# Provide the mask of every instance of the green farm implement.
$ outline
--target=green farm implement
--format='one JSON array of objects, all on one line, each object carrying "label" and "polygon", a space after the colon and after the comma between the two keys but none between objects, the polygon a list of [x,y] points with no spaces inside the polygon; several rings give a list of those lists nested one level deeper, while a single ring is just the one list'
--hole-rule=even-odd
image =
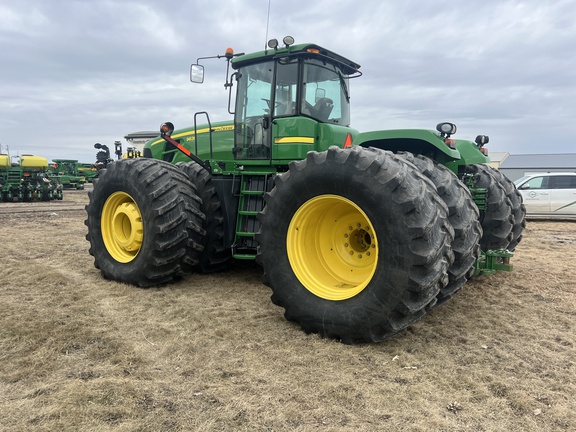
[{"label": "green farm implement", "polygon": [[18,163],[12,163],[9,156],[5,154],[0,154],[0,201],[5,202],[11,202],[15,200],[22,201],[47,201],[55,199],[61,200],[63,196],[62,189],[62,185],[56,180],[50,177],[48,170],[48,163],[46,159],[42,157],[29,155],[21,155]]},{"label": "green farm implement", "polygon": [[86,182],[87,182],[91,183],[96,176],[97,178],[98,172],[98,171],[94,164],[90,163],[78,163],[77,166],[77,171],[78,175],[85,178]]},{"label": "green farm implement", "polygon": [[51,177],[57,179],[60,184],[65,188],[71,188],[80,190],[83,189],[86,182],[86,178],[81,171],[77,160],[65,159],[53,159],[52,162],[49,166],[49,170],[51,174]]}]

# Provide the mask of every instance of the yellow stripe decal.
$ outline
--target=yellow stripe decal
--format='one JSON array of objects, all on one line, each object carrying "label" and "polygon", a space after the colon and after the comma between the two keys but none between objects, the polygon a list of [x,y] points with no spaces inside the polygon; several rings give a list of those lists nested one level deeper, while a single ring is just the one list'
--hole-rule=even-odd
[{"label": "yellow stripe decal", "polygon": [[[185,141],[193,141],[195,138],[194,131],[187,131],[172,136],[172,138],[177,139],[182,137],[186,137]],[[213,132],[234,131],[234,125],[228,125],[226,126],[213,127],[212,130]],[[197,134],[202,134],[207,133],[211,130],[209,128],[206,128],[197,130]],[[165,142],[163,139],[159,139],[150,145],[153,146]]]},{"label": "yellow stripe decal", "polygon": [[314,142],[314,138],[312,137],[283,137],[281,138],[275,138],[275,144],[290,143],[304,143],[313,144]]}]

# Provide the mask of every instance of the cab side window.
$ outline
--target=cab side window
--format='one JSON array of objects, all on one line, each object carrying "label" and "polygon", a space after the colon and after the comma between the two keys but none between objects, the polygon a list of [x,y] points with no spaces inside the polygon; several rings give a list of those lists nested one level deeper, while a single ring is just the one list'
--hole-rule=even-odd
[{"label": "cab side window", "polygon": [[292,60],[292,62],[279,62],[277,66],[276,85],[274,101],[274,116],[293,116],[296,112],[297,81],[298,77],[298,64],[297,60]]}]

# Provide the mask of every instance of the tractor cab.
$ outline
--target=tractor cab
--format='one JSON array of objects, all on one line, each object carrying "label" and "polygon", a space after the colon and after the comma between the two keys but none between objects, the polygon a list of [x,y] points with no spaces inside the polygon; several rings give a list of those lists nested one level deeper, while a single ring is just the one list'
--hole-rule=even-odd
[{"label": "tractor cab", "polygon": [[358,70],[359,66],[315,45],[288,45],[280,50],[273,40],[269,45],[273,48],[269,51],[258,53],[254,56],[243,56],[232,61],[232,67],[237,70],[234,75],[237,82],[236,102],[234,115],[235,135],[235,156],[240,159],[292,159],[302,157],[310,150],[318,150],[316,144],[319,124],[323,123],[335,126],[348,127],[350,123],[349,75],[359,76]]},{"label": "tractor cab", "polygon": [[[320,136],[340,137],[334,142],[341,141],[342,147],[350,130],[350,103],[349,78],[360,76],[359,65],[339,55],[313,44],[293,45],[293,38],[286,37],[282,48],[275,39],[268,42],[269,49],[248,55],[234,54],[230,48],[226,55],[217,57],[226,57],[234,70],[231,76],[227,75],[225,87],[230,91],[229,110],[234,116],[234,135],[233,154],[235,160],[259,160],[263,164],[266,159],[276,161],[301,159],[311,150],[323,151],[326,144],[319,140]],[[203,83],[203,67],[196,63],[191,69],[191,81]],[[235,101],[233,97],[232,87],[236,87]]]}]

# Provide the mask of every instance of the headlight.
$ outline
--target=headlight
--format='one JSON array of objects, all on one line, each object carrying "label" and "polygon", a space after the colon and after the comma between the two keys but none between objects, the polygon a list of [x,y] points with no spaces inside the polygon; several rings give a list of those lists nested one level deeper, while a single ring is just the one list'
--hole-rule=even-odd
[{"label": "headlight", "polygon": [[293,44],[294,44],[295,41],[293,37],[291,36],[285,36],[283,39],[283,43],[288,47]]},{"label": "headlight", "polygon": [[436,130],[442,134],[442,136],[449,136],[455,134],[457,130],[457,128],[455,124],[447,122],[442,122],[444,123],[440,123],[436,126]]}]

